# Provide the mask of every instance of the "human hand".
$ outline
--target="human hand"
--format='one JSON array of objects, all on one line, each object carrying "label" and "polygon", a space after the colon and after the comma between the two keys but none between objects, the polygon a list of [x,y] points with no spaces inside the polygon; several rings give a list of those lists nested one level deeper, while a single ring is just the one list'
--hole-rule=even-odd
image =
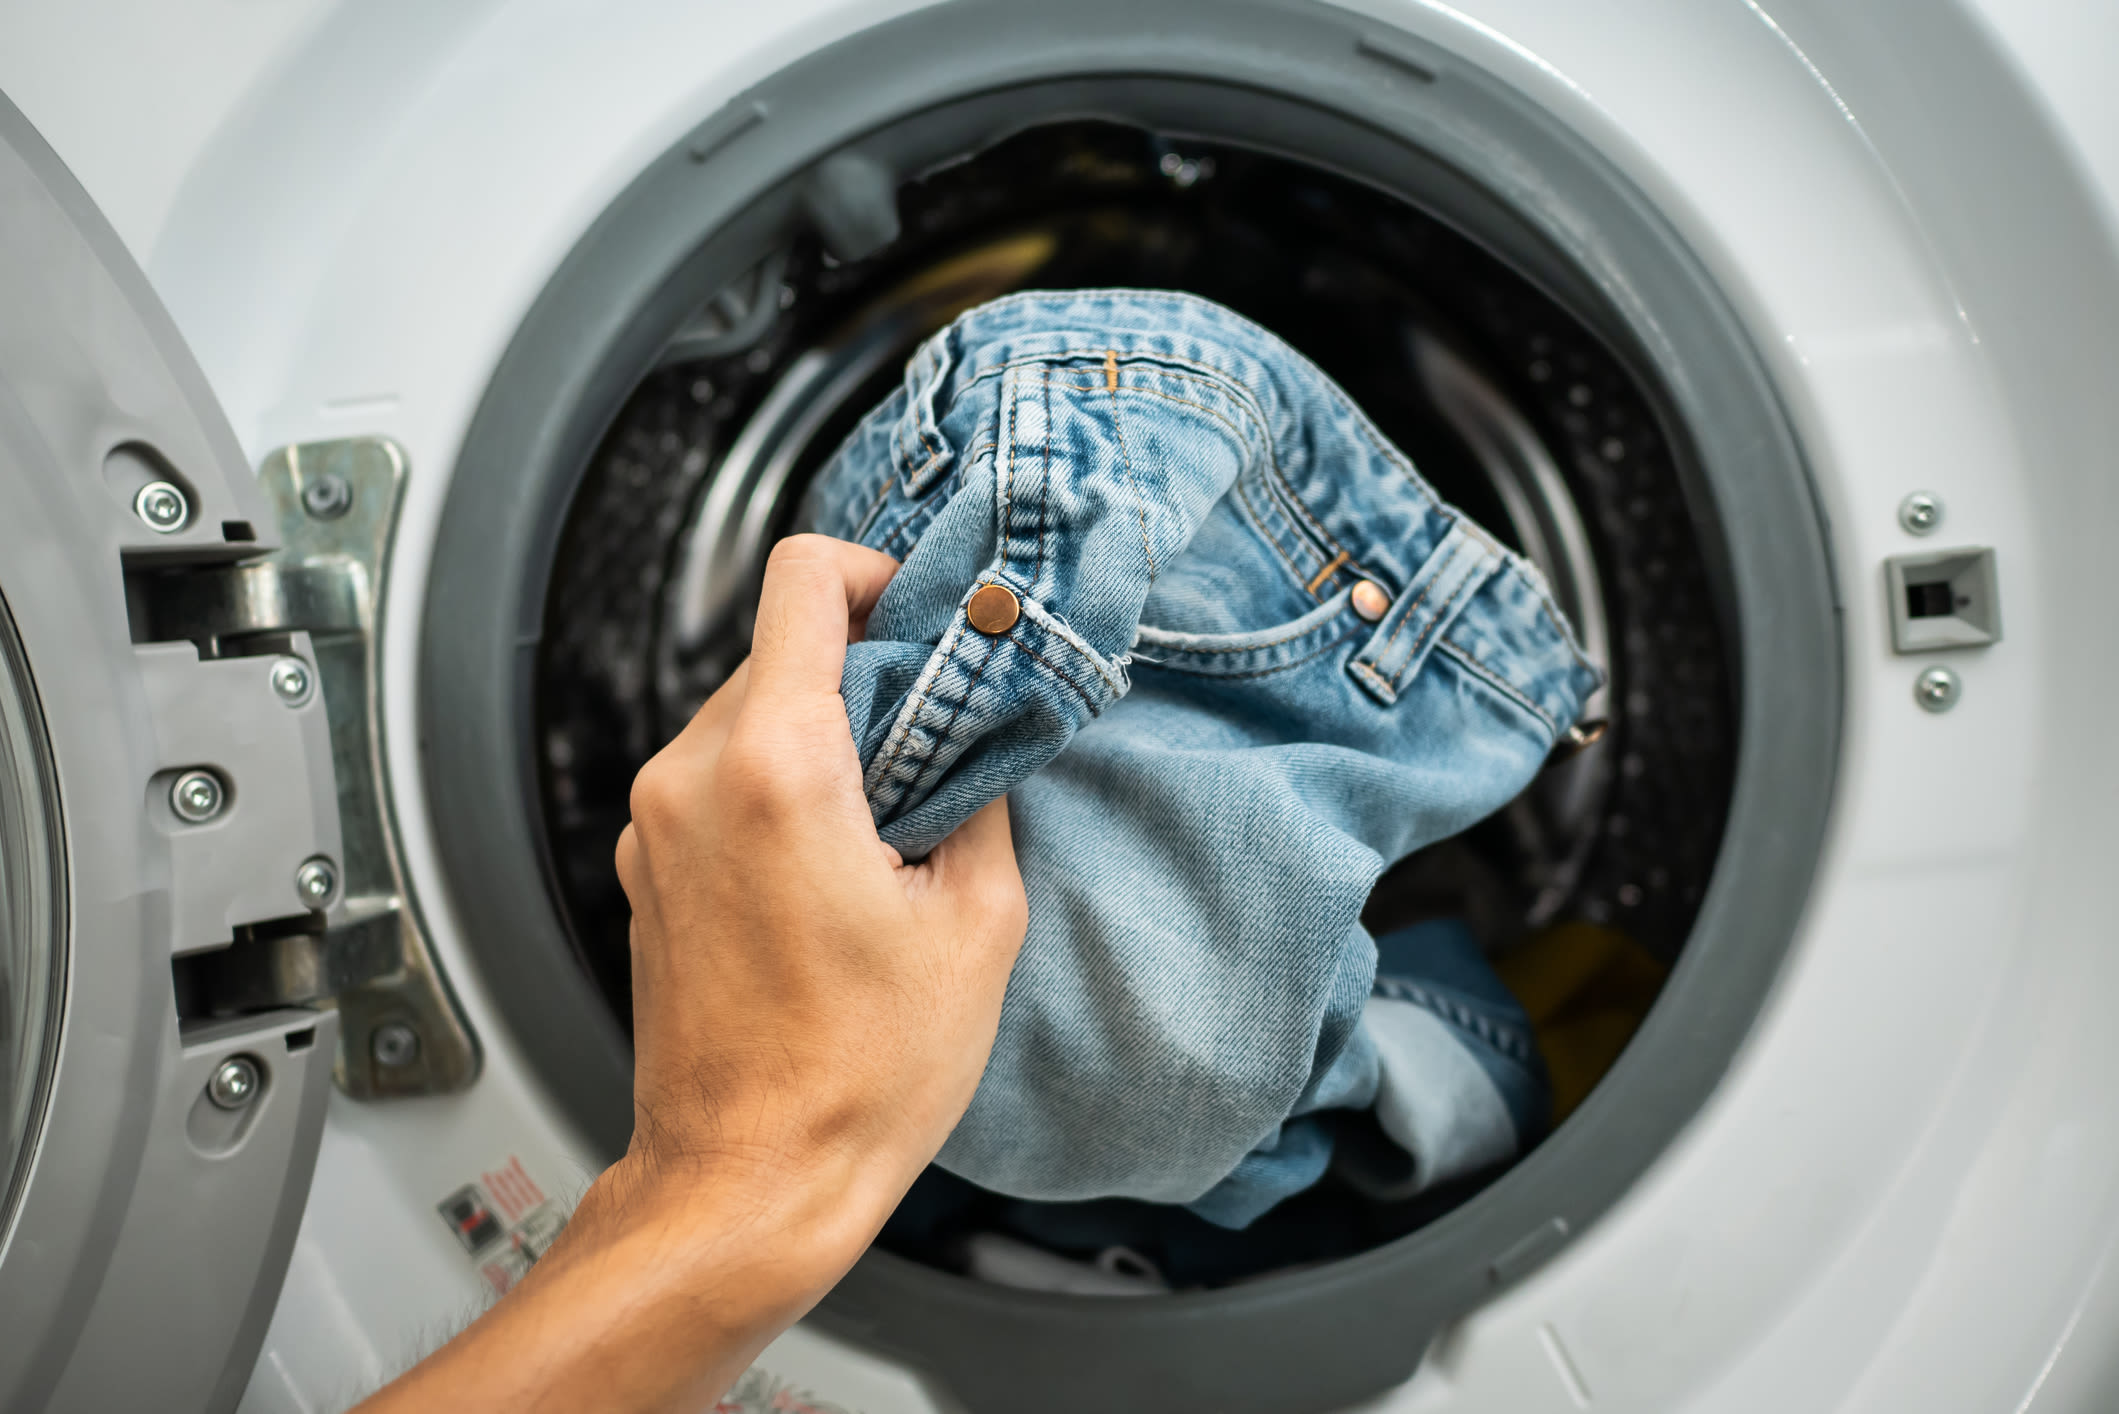
[{"label": "human hand", "polygon": [[796,536],[775,547],[765,575],[751,658],[638,777],[616,867],[634,909],[635,1134],[627,1154],[595,1181],[546,1257],[490,1313],[361,1408],[364,1414],[426,1409],[691,1411],[711,1406],[774,1335],[805,1312],[853,1263],[969,1104],[995,1036],[1003,991],[1028,921],[1004,800],[986,807],[919,864],[907,865],[876,835],[838,686],[846,648],[897,567],[887,555],[818,536]]},{"label": "human hand", "polygon": [[1004,800],[986,807],[919,864],[908,865],[876,835],[838,687],[845,649],[897,568],[887,555],[819,535],[783,540],[768,562],[751,658],[636,779],[617,872],[632,904],[636,1128],[628,1159],[643,1180],[754,1168],[781,1178],[821,1165],[845,1164],[878,1223],[967,1108],[995,1034],[1002,993],[1027,921]]}]

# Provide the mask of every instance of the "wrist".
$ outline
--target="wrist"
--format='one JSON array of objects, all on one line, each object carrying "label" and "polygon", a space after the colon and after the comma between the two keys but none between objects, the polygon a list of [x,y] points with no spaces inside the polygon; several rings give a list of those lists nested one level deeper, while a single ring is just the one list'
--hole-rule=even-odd
[{"label": "wrist", "polygon": [[590,1185],[568,1230],[583,1246],[644,1245],[656,1251],[665,1276],[682,1287],[712,1288],[715,1299],[745,1306],[808,1308],[858,1259],[901,1196],[903,1183],[828,1151],[802,1155],[728,1153],[674,1158],[637,1145]]},{"label": "wrist", "polygon": [[652,1162],[636,1151],[606,1170],[586,1191],[565,1231],[521,1285],[473,1327],[369,1405],[380,1414],[423,1408],[593,1408],[641,1411],[710,1406],[773,1337],[807,1312],[861,1253],[893,1202],[829,1172],[829,1164],[800,1169],[760,1161]]}]

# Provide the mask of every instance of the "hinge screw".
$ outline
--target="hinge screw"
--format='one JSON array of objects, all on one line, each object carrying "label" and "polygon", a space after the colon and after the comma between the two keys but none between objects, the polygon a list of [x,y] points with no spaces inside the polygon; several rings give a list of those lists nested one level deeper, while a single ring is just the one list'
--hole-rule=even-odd
[{"label": "hinge screw", "polygon": [[343,477],[333,473],[326,473],[310,481],[301,493],[303,505],[312,517],[322,520],[336,519],[344,515],[351,507],[354,494],[350,485]]},{"label": "hinge screw", "polygon": [[159,533],[170,534],[182,530],[188,521],[190,512],[188,500],[183,491],[171,482],[159,480],[143,485],[136,494],[133,504],[137,516],[149,527]]},{"label": "hinge screw", "polygon": [[1923,536],[1932,532],[1940,525],[1943,517],[1943,506],[1941,500],[1931,492],[1915,491],[1904,498],[1899,507],[1898,518],[1903,529],[1912,535]]},{"label": "hinge screw", "polygon": [[308,663],[298,657],[287,656],[278,658],[273,664],[269,675],[272,689],[282,702],[291,707],[301,707],[311,700],[314,690],[314,675]]},{"label": "hinge screw", "polygon": [[220,814],[225,804],[225,792],[220,780],[212,771],[192,770],[180,775],[172,785],[169,798],[172,810],[187,823],[205,823]]},{"label": "hinge screw", "polygon": [[377,1027],[371,1037],[371,1054],[377,1063],[388,1068],[400,1068],[411,1064],[418,1058],[421,1048],[418,1033],[411,1025],[402,1021],[388,1021]]},{"label": "hinge screw", "polygon": [[1961,693],[1961,683],[1957,674],[1947,667],[1935,666],[1927,669],[1920,674],[1915,683],[1915,698],[1919,705],[1929,712],[1938,713],[1946,711],[1955,705]]},{"label": "hinge screw", "polygon": [[224,1110],[239,1110],[250,1104],[260,1089],[261,1073],[257,1063],[248,1056],[237,1055],[224,1060],[213,1072],[206,1087],[208,1097],[215,1106]]},{"label": "hinge screw", "polygon": [[339,883],[337,869],[333,861],[319,854],[307,860],[299,867],[295,879],[296,891],[301,902],[309,909],[322,909],[329,905],[337,894]]}]

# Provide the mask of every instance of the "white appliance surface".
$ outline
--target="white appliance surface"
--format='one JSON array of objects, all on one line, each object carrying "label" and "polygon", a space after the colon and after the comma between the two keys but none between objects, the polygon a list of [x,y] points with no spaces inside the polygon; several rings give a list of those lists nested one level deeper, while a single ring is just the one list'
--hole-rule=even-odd
[{"label": "white appliance surface", "polygon": [[[2119,765],[2105,720],[2119,693],[2119,652],[2102,565],[2119,518],[2119,102],[2109,81],[2119,10],[2102,0],[1984,0],[1961,27],[1918,0],[1622,0],[1598,7],[1542,0],[1360,0],[1348,5],[1477,63],[1545,103],[1632,176],[1703,255],[1753,332],[1804,441],[1827,517],[1845,615],[1848,697],[1842,776],[1827,857],[1778,991],[1713,1102],[1621,1205],[1541,1271],[1443,1334],[1415,1379],[1375,1411],[2086,1409],[2119,1407],[2119,1114],[2108,1094],[2119,1065],[2119,937],[2105,903]],[[380,433],[403,445],[412,465],[386,619],[385,709],[401,828],[436,944],[487,1051],[483,1079],[458,1097],[364,1105],[335,1095],[305,1225],[244,1414],[336,1409],[447,1335],[488,1289],[434,1208],[462,1183],[519,1172],[539,1198],[578,1192],[592,1161],[545,1096],[481,988],[437,868],[414,750],[416,645],[428,559],[454,455],[498,355],[568,247],[643,164],[750,82],[909,3],[487,0],[80,0],[67,4],[0,4],[0,84],[68,161],[142,261],[203,365],[253,462],[286,442]],[[1950,542],[1996,548],[2008,637],[1958,667],[1964,700],[1942,716],[1915,707],[1915,661],[1891,653],[1881,562],[1913,548],[1894,511],[1915,488],[1944,497]],[[867,1414],[920,1414],[945,1407],[909,1372],[801,1327],[760,1362],[817,1399]]]}]

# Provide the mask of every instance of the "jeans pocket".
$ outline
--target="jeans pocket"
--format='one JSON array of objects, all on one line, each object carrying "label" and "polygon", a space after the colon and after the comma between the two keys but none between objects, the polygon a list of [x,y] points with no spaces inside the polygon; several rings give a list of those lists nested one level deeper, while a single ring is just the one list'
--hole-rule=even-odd
[{"label": "jeans pocket", "polygon": [[1348,587],[1296,619],[1266,628],[1232,633],[1188,633],[1141,625],[1136,635],[1131,657],[1136,664],[1205,676],[1250,677],[1292,668],[1313,660],[1366,625],[1350,608],[1352,589]]}]

